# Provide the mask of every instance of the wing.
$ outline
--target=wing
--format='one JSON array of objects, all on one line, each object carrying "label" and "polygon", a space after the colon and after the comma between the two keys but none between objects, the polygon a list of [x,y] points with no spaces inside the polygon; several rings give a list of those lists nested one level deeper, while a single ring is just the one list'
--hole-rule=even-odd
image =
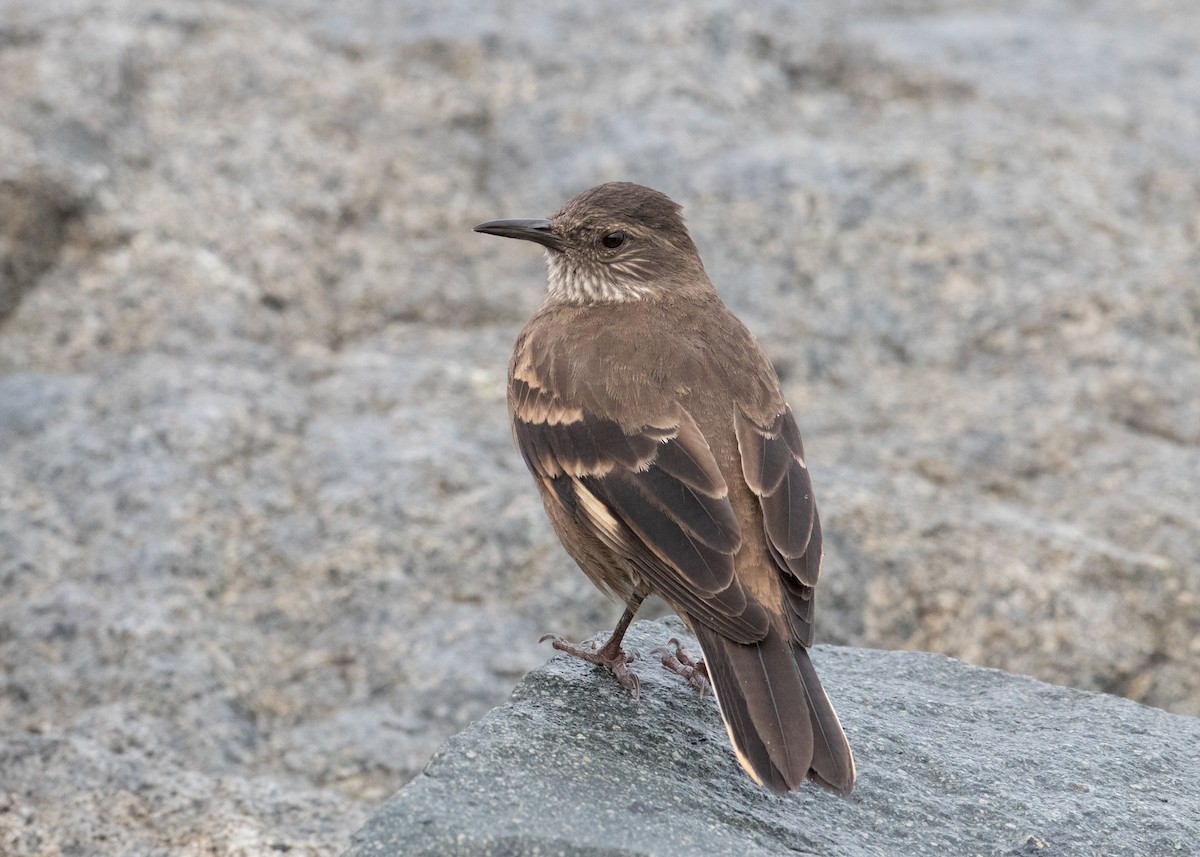
[{"label": "wing", "polygon": [[790,408],[786,408],[768,424],[763,426],[738,410],[735,427],[745,480],[761,504],[768,548],[781,573],[788,595],[793,630],[798,641],[807,647],[812,644],[813,591],[819,576],[822,554],[821,530],[800,435]]},{"label": "wing", "polygon": [[677,405],[650,424],[628,430],[611,418],[562,402],[553,392],[521,378],[510,379],[509,400],[517,443],[528,466],[569,518],[635,569],[652,589],[680,609],[734,640],[746,643],[762,639],[769,623],[764,608],[748,596],[734,574],[734,556],[741,544],[741,535],[728,495],[728,488],[706,441],[690,415]]}]

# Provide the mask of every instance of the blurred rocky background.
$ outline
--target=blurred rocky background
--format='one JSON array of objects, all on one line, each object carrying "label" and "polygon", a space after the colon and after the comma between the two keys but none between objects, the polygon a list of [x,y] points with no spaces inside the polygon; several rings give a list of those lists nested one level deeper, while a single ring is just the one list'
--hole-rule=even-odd
[{"label": "blurred rocky background", "polygon": [[419,772],[438,742],[503,700],[521,675],[547,657],[542,631],[581,636],[611,625],[617,615],[559,549],[509,436],[504,409],[504,369],[514,334],[541,297],[543,264],[534,248],[470,233],[485,218],[548,215],[578,190],[609,179],[639,180],[681,201],[714,282],[771,353],[800,419],[828,538],[818,631],[821,642],[931,651],[1200,715],[1200,13],[1194,0],[941,0],[640,4],[124,0],[0,1],[0,854],[337,854],[373,806]]}]

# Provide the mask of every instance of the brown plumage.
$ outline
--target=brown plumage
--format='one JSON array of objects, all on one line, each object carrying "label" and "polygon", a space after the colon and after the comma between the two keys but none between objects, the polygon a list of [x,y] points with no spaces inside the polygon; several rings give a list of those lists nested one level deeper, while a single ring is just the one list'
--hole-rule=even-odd
[{"label": "brown plumage", "polygon": [[608,644],[596,652],[557,641],[555,646],[608,666],[635,693],[637,687],[619,643],[644,597],[657,593],[682,617],[699,641],[722,717],[739,760],[752,778],[775,791],[795,790],[807,777],[845,796],[856,777],[851,750],[808,657],[813,638],[813,594],[821,565],[821,531],[799,432],[772,367],[756,340],[720,301],[701,263],[676,204],[658,192],[630,183],[611,183],[585,191],[548,220],[493,221],[476,227],[477,231],[534,241],[546,247],[550,281],[545,299],[516,342],[509,370],[509,404],[514,434],[559,538],[592,582],[626,604],[626,612]]}]

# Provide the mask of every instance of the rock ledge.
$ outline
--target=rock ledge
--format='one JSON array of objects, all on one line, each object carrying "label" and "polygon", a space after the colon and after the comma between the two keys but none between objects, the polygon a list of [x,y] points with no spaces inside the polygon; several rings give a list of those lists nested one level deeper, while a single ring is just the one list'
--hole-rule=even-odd
[{"label": "rock ledge", "polygon": [[[561,655],[525,677],[508,702],[445,743],[421,775],[384,804],[355,837],[347,857],[387,855],[785,855],[1106,854],[1173,855],[1188,853],[1200,837],[1200,719],[1171,714],[1119,698],[1064,688],[930,654],[817,646],[813,657],[856,750],[860,781],[851,799],[843,801],[814,787],[781,799],[757,788],[738,770],[711,699],[701,699],[649,658],[635,664],[643,685],[642,700],[634,704],[607,675]],[[639,623],[630,631],[630,644],[644,653],[683,631],[674,619]]]}]

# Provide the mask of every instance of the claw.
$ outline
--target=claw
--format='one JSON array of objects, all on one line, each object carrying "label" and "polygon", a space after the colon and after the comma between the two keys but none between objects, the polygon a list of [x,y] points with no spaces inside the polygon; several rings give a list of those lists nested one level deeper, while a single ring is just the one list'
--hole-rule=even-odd
[{"label": "claw", "polygon": [[539,644],[550,640],[554,649],[608,669],[626,691],[630,693],[635,701],[640,700],[640,680],[628,667],[640,654],[636,652],[627,652],[617,647],[610,649],[611,642],[598,649],[595,643],[583,644],[574,644],[559,635],[548,633],[539,638]]},{"label": "claw", "polygon": [[659,657],[662,664],[665,668],[685,678],[701,697],[707,696],[711,689],[707,668],[703,661],[691,658],[684,650],[679,640],[672,637],[667,644],[674,647],[674,652],[665,647],[658,647],[650,653]]}]

